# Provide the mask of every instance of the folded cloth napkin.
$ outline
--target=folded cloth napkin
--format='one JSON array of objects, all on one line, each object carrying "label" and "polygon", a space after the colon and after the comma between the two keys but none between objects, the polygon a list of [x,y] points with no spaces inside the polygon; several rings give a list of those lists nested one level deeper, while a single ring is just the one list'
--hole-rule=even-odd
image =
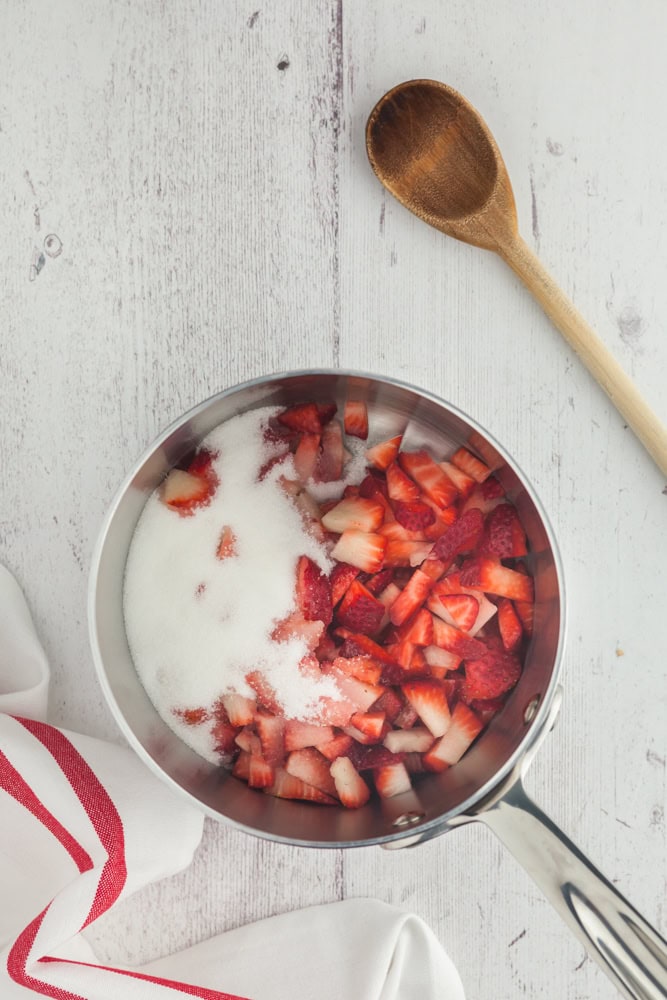
[{"label": "folded cloth napkin", "polygon": [[129,750],[45,724],[49,669],[25,600],[13,577],[0,565],[0,901],[0,998],[10,1000],[34,994],[65,1000],[156,1000],[182,996],[221,1000],[310,1000],[444,1000],[465,1000],[459,975],[431,931],[419,918],[376,900],[349,900],[274,917],[210,939],[177,954],[133,968],[100,965],[85,935],[85,929],[117,902],[147,884],[186,868],[202,836],[202,813],[179,800]]}]

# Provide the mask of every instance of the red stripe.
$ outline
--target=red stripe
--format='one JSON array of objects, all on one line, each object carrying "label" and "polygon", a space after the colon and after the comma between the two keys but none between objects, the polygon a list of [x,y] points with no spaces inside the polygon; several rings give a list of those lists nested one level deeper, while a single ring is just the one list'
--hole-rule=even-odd
[{"label": "red stripe", "polygon": [[47,829],[61,844],[70,856],[81,873],[89,870],[94,867],[91,857],[78,842],[40,801],[27,783],[2,752],[0,750],[0,786],[44,825]]},{"label": "red stripe", "polygon": [[[86,812],[107,854],[91,909],[83,927],[87,926],[110,907],[116,900],[124,887],[127,876],[124,851],[124,833],[121,819],[113,802],[102,784],[82,756],[60,731],[45,724],[26,719],[17,719],[49,751],[67,779]],[[86,999],[56,986],[52,986],[27,974],[26,964],[37,933],[47,911],[48,906],[18,937],[9,954],[7,964],[8,972],[14,981],[44,995],[60,1000],[84,1000]],[[203,1000],[244,1000],[237,996],[130,971],[54,958],[45,956],[39,960],[45,963],[74,964],[154,983]],[[14,771],[21,785],[34,800],[31,812],[56,836],[59,827],[67,841],[83,850],[65,829],[51,815],[39,802],[20,775]],[[83,852],[90,863],[81,871],[90,869],[93,865],[87,853]]]}]

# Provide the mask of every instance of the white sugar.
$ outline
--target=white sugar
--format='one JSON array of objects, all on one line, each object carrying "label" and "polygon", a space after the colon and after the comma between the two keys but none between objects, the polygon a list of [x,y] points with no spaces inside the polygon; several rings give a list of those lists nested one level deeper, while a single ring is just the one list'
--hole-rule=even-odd
[{"label": "white sugar", "polygon": [[[216,455],[213,465],[220,483],[211,503],[185,518],[163,504],[156,493],[149,498],[135,531],[126,566],[124,609],[128,640],[137,672],[158,712],[186,743],[207,759],[216,761],[209,725],[188,726],[175,713],[184,709],[211,708],[225,691],[254,696],[244,677],[251,671],[260,670],[276,693],[286,718],[315,718],[318,698],[341,696],[333,679],[302,675],[297,665],[308,651],[303,639],[277,643],[269,637],[276,623],[295,610],[295,570],[299,556],[308,555],[326,573],[333,567],[324,546],[306,532],[300,514],[278,484],[280,476],[295,476],[291,459],[276,464],[261,482],[257,473],[276,448],[263,440],[265,422],[279,410],[266,408],[245,413],[213,430],[201,446]],[[228,524],[234,533],[236,554],[221,561],[216,554],[222,530]]]}]

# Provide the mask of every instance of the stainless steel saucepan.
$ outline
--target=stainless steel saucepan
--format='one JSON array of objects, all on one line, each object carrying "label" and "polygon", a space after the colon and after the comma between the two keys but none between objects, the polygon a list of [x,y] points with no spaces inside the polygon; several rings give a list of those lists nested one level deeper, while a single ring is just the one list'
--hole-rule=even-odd
[{"label": "stainless steel saucepan", "polygon": [[[556,719],[561,697],[558,679],[563,649],[565,611],[562,572],[555,540],[541,505],[523,474],[494,438],[457,409],[427,393],[389,379],[341,371],[305,371],[262,378],[219,393],[180,418],[149,447],[119,489],[104,524],[93,559],[89,605],[90,630],[95,662],[102,688],[120,728],[136,752],[161,779],[213,817],[252,834],[294,845],[337,848],[376,845],[392,849],[416,845],[462,824],[478,820],[492,829],[521,863],[624,996],[638,1000],[667,998],[667,944],[526,794],[521,780],[536,750]],[[431,444],[439,455],[463,444],[491,465],[518,509],[527,532],[536,596],[535,627],[520,681],[504,707],[459,764],[441,774],[423,776],[414,791],[352,811],[276,799],[261,794],[196,755],[164,724],[142,687],[133,664],[125,632],[122,595],[125,564],[134,529],[147,498],[169,470],[220,423],[252,408],[311,400],[335,400],[341,408],[347,398],[367,400],[374,437],[405,432],[405,444]]]}]

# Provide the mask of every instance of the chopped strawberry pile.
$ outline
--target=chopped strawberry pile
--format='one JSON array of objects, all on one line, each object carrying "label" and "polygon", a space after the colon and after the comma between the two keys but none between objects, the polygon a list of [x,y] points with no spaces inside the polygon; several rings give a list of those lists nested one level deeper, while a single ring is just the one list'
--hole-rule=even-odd
[{"label": "chopped strawberry pile", "polygon": [[[328,577],[308,556],[300,556],[295,571],[293,612],[275,625],[272,636],[278,642],[297,635],[309,649],[298,669],[315,677],[333,678],[341,697],[322,698],[317,719],[303,721],[282,717],[279,695],[256,668],[245,677],[254,698],[227,691],[211,709],[191,706],[176,713],[189,725],[209,726],[222,760],[246,784],[273,796],[351,808],[363,806],[373,794],[385,799],[407,792],[421,772],[440,772],[456,764],[504,704],[519,679],[525,647],[533,627],[533,580],[523,560],[528,554],[525,533],[516,509],[489,467],[463,446],[443,461],[425,450],[402,450],[401,435],[373,444],[366,452],[367,470],[359,483],[341,487],[339,498],[319,505],[308,492],[308,483],[337,482],[342,478],[351,437],[364,441],[369,437],[369,415],[365,402],[347,401],[341,426],[334,403],[300,402],[281,411],[266,432],[280,452],[269,466],[291,459],[289,476],[280,481],[311,535],[323,543],[335,565]],[[185,517],[208,503],[218,486],[209,455],[202,451],[185,468],[173,469],[161,487],[162,502]],[[236,554],[233,527],[221,524],[217,557],[224,560]],[[269,464],[257,476],[267,475]]]}]

